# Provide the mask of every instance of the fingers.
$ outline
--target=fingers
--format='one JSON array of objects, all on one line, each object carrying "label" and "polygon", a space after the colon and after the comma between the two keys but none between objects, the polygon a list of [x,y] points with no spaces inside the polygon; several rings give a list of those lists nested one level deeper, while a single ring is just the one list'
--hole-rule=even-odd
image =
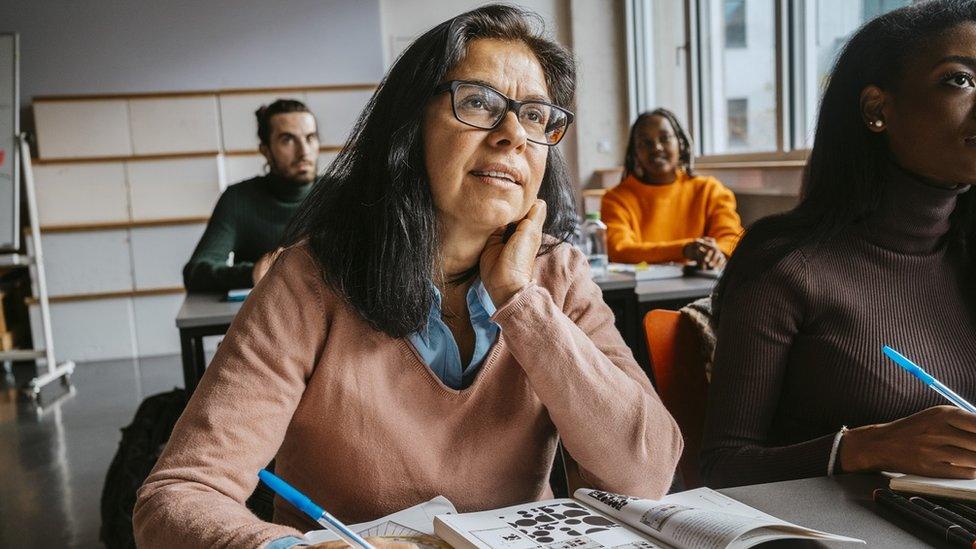
[{"label": "fingers", "polygon": [[726,258],[724,254],[718,246],[714,238],[710,237],[699,237],[687,248],[684,255],[697,263],[699,268],[706,269],[714,269],[721,268],[726,263]]},{"label": "fingers", "polygon": [[946,422],[953,427],[968,434],[970,436],[976,438],[976,415],[953,406],[941,406],[936,408],[940,409],[940,413],[944,415]]},{"label": "fingers", "polygon": [[510,239],[508,244],[513,247],[513,251],[518,255],[530,251],[534,256],[541,245],[542,235],[542,231],[546,217],[547,211],[547,206],[544,200],[536,200],[525,217],[518,224],[514,233]]},{"label": "fingers", "polygon": [[976,468],[961,466],[945,462],[929,462],[920,470],[912,473],[930,477],[941,478],[966,479],[976,479]]},{"label": "fingers", "polygon": [[378,549],[417,549],[417,545],[408,542],[388,539],[380,537],[366,537],[367,541],[372,545]]}]

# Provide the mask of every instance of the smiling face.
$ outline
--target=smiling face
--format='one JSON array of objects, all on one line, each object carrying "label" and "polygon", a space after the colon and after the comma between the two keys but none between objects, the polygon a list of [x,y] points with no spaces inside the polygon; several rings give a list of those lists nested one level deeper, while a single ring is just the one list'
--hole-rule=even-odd
[{"label": "smiling face", "polygon": [[888,94],[881,115],[891,151],[901,167],[935,182],[949,186],[961,183],[976,184],[976,22],[967,22],[941,34],[913,56],[906,65],[896,90]]},{"label": "smiling face", "polygon": [[[431,192],[440,223],[452,230],[487,234],[525,216],[537,196],[545,172],[549,146],[528,142],[525,131],[518,121],[514,112],[508,112],[498,126],[491,131],[474,128],[457,120],[453,114],[450,93],[446,92],[433,97],[425,110],[423,126],[425,161]],[[536,99],[551,102],[542,68],[532,51],[523,43],[478,38],[468,44],[465,58],[445,76],[444,81],[461,80],[486,84],[514,100]]]},{"label": "smiling face", "polygon": [[634,129],[634,147],[636,163],[636,176],[646,183],[655,184],[664,184],[674,182],[680,163],[680,152],[678,139],[675,130],[666,118],[656,115],[643,118]]}]

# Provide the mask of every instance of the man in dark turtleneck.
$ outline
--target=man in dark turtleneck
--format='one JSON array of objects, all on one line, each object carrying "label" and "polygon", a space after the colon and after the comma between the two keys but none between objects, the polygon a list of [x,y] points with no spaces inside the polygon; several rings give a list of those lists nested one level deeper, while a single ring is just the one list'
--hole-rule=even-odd
[{"label": "man in dark turtleneck", "polygon": [[[189,291],[225,291],[230,289],[251,287],[263,276],[274,260],[279,241],[288,222],[310,190],[316,177],[319,142],[316,120],[306,106],[299,101],[279,99],[268,106],[263,106],[256,112],[261,152],[267,162],[269,173],[230,186],[220,197],[206,229],[183,272],[185,288]],[[227,259],[233,253],[232,265]]]}]

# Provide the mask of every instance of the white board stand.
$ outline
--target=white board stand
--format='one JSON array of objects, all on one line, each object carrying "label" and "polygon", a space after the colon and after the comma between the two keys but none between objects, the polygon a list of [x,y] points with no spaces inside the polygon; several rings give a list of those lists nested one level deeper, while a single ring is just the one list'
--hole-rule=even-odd
[{"label": "white board stand", "polygon": [[[33,238],[33,252],[28,255],[14,253],[0,254],[0,265],[9,266],[34,266],[36,277],[35,283],[40,311],[43,340],[43,348],[37,349],[38,333],[33,336],[35,349],[22,350],[0,351],[0,361],[34,360],[37,365],[37,375],[28,383],[26,391],[31,400],[37,402],[42,388],[59,378],[66,388],[71,390],[70,377],[75,367],[73,360],[58,364],[55,359],[49,302],[47,290],[42,250],[40,225],[27,134],[23,133],[18,136],[18,147],[20,155],[22,178],[27,199],[28,212],[31,234]],[[41,373],[42,368],[47,371]]]}]

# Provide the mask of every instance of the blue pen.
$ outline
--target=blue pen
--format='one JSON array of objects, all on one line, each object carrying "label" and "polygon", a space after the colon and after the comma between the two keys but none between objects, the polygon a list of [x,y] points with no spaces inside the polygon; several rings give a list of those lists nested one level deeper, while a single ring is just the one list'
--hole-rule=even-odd
[{"label": "blue pen", "polygon": [[373,546],[307,497],[279,477],[266,470],[260,470],[257,475],[267,486],[288,502],[312,518],[321,525],[334,533],[351,546],[366,549],[374,549]]},{"label": "blue pen", "polygon": [[883,351],[885,355],[914,376],[958,407],[971,413],[976,413],[976,406],[970,403],[937,380],[926,372],[919,366],[893,349],[888,346],[883,346]]}]

